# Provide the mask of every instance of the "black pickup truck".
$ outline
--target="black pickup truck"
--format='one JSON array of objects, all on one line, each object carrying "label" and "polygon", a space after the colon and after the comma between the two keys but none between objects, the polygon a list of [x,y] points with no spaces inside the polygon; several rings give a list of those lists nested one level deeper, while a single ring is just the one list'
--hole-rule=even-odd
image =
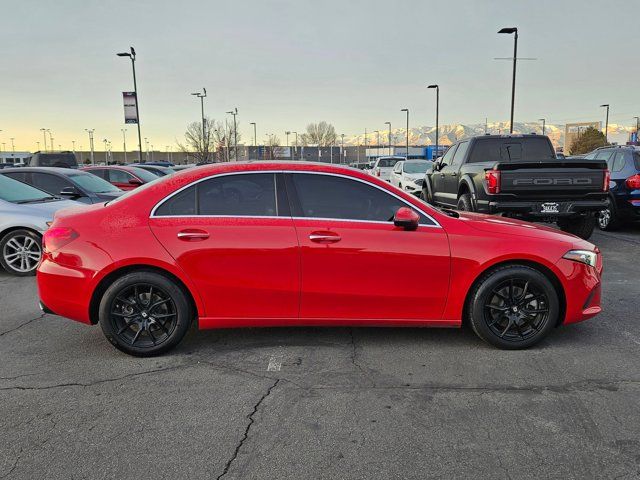
[{"label": "black pickup truck", "polygon": [[606,162],[557,159],[549,137],[533,135],[487,135],[475,137],[457,142],[427,172],[422,191],[422,199],[435,205],[462,210],[493,214],[498,213],[511,217],[529,220],[556,222],[562,230],[585,239],[590,238],[596,223],[596,214],[608,206],[609,173]]}]

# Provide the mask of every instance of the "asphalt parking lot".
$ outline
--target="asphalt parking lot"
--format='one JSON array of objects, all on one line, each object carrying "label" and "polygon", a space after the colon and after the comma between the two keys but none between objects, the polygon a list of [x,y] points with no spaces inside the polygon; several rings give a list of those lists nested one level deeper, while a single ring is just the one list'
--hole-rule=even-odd
[{"label": "asphalt parking lot", "polygon": [[38,311],[34,278],[17,279],[0,272],[0,478],[209,478],[299,479],[304,478],[640,478],[640,327],[638,318],[640,225],[614,233],[596,233],[592,239],[605,254],[603,313],[591,321],[559,329],[539,346],[526,351],[500,351],[480,342],[470,331],[425,329],[334,329],[304,328],[191,331],[179,347],[163,357],[142,360],[121,354],[105,341],[101,331]]}]

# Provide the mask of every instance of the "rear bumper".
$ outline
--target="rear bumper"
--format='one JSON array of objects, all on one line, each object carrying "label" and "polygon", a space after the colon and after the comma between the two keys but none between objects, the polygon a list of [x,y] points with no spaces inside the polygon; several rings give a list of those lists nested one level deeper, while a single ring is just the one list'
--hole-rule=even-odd
[{"label": "rear bumper", "polygon": [[[608,199],[598,200],[561,200],[555,201],[553,199],[542,201],[489,201],[489,213],[511,213],[525,215],[529,217],[567,217],[586,213],[597,212],[607,208],[610,205]],[[557,211],[555,211],[555,205],[548,205],[549,204],[557,204]],[[552,208],[545,208],[545,204]]]}]

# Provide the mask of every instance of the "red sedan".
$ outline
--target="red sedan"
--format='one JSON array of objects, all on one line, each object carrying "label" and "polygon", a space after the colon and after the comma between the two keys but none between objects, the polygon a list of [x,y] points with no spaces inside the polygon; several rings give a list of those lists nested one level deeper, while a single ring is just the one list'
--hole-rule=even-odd
[{"label": "red sedan", "polygon": [[117,348],[134,355],[155,355],[175,347],[195,320],[201,329],[214,328],[307,325],[338,326],[425,326],[458,327],[467,322],[482,339],[501,348],[525,348],[538,342],[558,325],[582,321],[599,313],[602,260],[598,249],[591,243],[550,228],[494,216],[439,210],[385,182],[357,170],[322,163],[228,163],[190,169],[149,184],[108,203],[59,212],[43,240],[44,253],[37,277],[42,310],[89,324],[100,324],[105,335]]},{"label": "red sedan", "polygon": [[144,184],[153,181],[159,177],[141,168],[135,167],[110,165],[108,166],[95,166],[85,167],[81,169],[87,171],[104,179],[120,189],[125,191],[134,189]]}]

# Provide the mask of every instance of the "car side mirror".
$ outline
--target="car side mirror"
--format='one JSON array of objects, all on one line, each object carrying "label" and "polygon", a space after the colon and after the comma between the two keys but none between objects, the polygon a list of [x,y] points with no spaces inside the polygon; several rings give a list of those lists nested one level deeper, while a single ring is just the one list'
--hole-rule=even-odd
[{"label": "car side mirror", "polygon": [[83,195],[76,189],[77,188],[70,186],[72,187],[66,187],[61,190],[59,194],[62,196],[69,197],[79,197]]},{"label": "car side mirror", "polygon": [[139,179],[130,179],[128,183],[132,185],[136,185],[139,186],[143,184]]},{"label": "car side mirror", "polygon": [[419,215],[413,210],[407,207],[400,207],[396,212],[393,218],[394,224],[395,226],[403,228],[405,230],[412,231],[417,229],[419,224]]}]

